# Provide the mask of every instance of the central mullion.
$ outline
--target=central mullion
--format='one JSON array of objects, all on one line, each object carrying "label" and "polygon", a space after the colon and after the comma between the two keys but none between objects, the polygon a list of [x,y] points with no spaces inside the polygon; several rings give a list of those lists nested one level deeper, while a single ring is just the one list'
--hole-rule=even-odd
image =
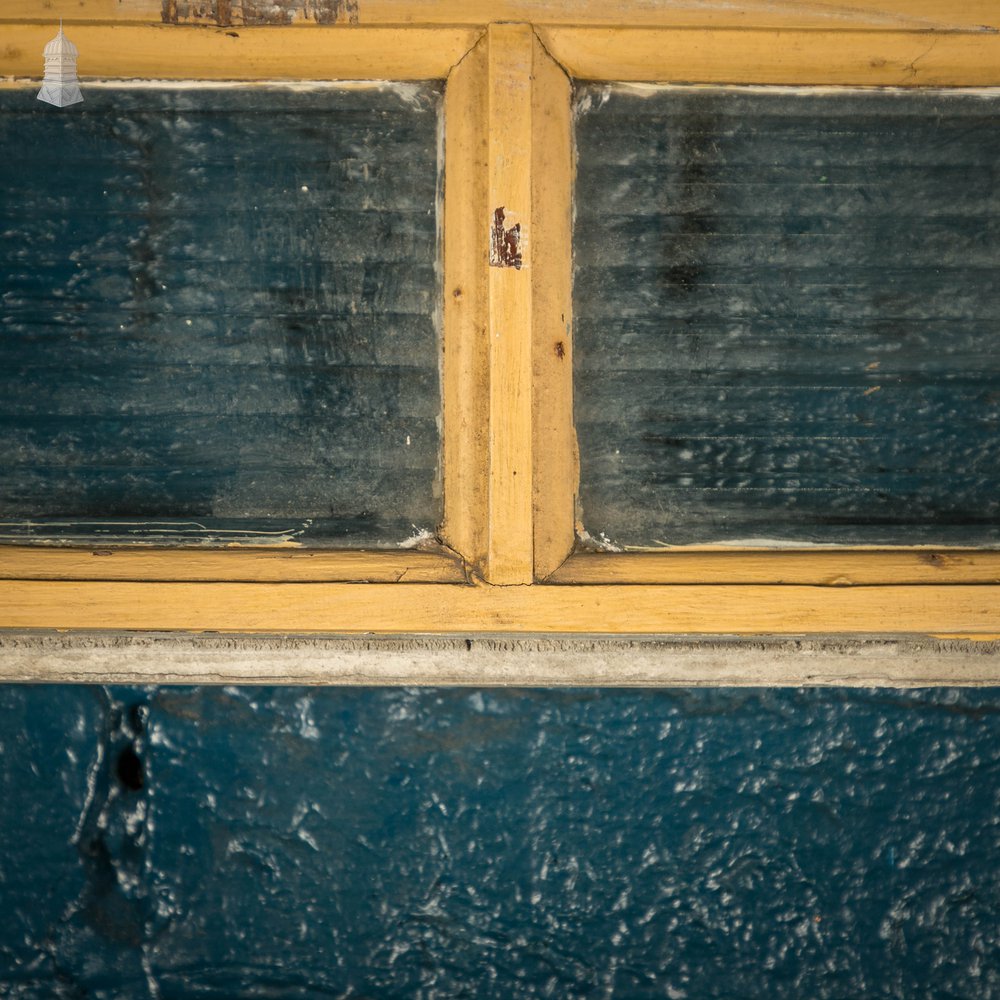
[{"label": "central mullion", "polygon": [[472,574],[493,585],[529,584],[533,579],[532,366],[534,222],[532,200],[532,62],[535,40],[530,26],[494,25],[449,76],[446,93],[445,136],[443,412],[444,518],[441,537],[461,555]]},{"label": "central mullion", "polygon": [[449,76],[446,93],[445,161],[443,417],[445,516],[441,534],[476,576],[491,584],[516,585],[547,577],[566,558],[573,546],[577,461],[572,417],[571,298],[571,210],[572,154],[569,79],[543,48],[529,25],[493,25]]},{"label": "central mullion", "polygon": [[532,475],[532,282],[533,230],[531,178],[532,124],[532,29],[525,25],[492,25],[488,33],[488,217],[482,221],[489,236],[488,318],[489,356],[489,516],[486,560],[489,582],[500,584],[529,584],[533,576]]}]

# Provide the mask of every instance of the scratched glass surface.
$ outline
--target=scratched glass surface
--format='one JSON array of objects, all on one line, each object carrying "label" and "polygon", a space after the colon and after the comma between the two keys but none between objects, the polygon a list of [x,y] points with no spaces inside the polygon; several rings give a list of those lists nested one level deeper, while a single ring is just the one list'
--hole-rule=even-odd
[{"label": "scratched glass surface", "polygon": [[58,110],[35,100],[35,90],[0,93],[0,295],[0,537],[211,542],[296,540],[342,546],[393,545],[440,521],[436,214],[441,86],[408,84],[363,87],[87,88],[84,104]]},{"label": "scratched glass surface", "polygon": [[669,88],[584,85],[577,89],[574,295],[576,411],[581,456],[583,521],[591,536],[633,546],[744,540],[887,544],[931,543],[994,544],[1000,540],[1000,192],[1000,97],[984,94]]},{"label": "scratched glass surface", "polygon": [[646,1000],[1000,997],[1000,690],[701,689],[685,690],[491,690],[7,686],[0,687],[0,990],[7,1000],[348,997],[423,1000],[605,997]]}]

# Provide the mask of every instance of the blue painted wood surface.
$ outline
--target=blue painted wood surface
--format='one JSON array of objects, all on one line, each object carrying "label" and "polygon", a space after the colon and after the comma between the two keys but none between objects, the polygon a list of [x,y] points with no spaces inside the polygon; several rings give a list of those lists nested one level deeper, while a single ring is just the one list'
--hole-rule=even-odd
[{"label": "blue painted wood surface", "polygon": [[1000,155],[1000,100],[973,94],[834,92],[809,95],[777,91],[582,86],[578,89],[575,272],[576,417],[581,450],[583,515],[589,534],[634,546],[763,538],[809,542],[994,544],[1000,540]]},{"label": "blue painted wood surface", "polygon": [[0,163],[0,537],[111,537],[169,541],[297,539],[346,545],[392,544],[440,520],[436,201],[439,85],[342,89],[89,89],[84,105],[60,111],[34,100],[34,91],[9,90],[0,95],[0,141],[8,152]]},{"label": "blue painted wood surface", "polygon": [[583,998],[718,1000],[1000,997],[1000,690],[452,690],[260,688],[131,688],[0,686],[0,993],[8,1000],[186,998]]}]

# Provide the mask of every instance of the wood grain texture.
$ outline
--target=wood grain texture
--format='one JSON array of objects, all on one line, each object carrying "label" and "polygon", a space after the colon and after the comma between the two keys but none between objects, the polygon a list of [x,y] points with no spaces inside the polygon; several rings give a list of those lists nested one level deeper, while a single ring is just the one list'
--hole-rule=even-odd
[{"label": "wood grain texture", "polygon": [[532,109],[531,78],[534,36],[527,26],[495,25],[448,79],[446,102],[445,308],[444,403],[445,447],[445,542],[461,553],[477,574],[494,584],[530,583],[533,574],[532,479],[532,276],[533,272]]},{"label": "wood grain texture", "polygon": [[481,569],[486,557],[488,496],[488,444],[489,356],[487,330],[489,302],[488,277],[488,246],[484,230],[489,210],[487,185],[488,43],[484,37],[449,75],[445,93],[445,193],[443,211],[443,285],[442,396],[444,517],[440,537],[470,565]]},{"label": "wood grain texture", "polygon": [[233,549],[221,551],[102,548],[91,549],[0,546],[0,580],[18,579],[51,580],[295,582],[464,583],[465,575],[460,561],[453,555],[436,551],[346,551]]},{"label": "wood grain texture", "polygon": [[568,560],[547,582],[565,584],[801,584],[834,587],[912,584],[1000,584],[1000,553],[971,550],[927,549],[909,552],[898,550],[868,551],[745,551],[642,553],[615,554],[581,553]]},{"label": "wood grain texture", "polygon": [[489,297],[488,324],[490,377],[489,398],[489,518],[484,578],[493,584],[525,584],[533,579],[532,472],[532,285],[535,229],[532,208],[532,68],[534,35],[527,25],[491,25],[488,31],[488,214],[483,220],[484,233],[498,226],[517,247],[512,259],[491,260],[488,279]]},{"label": "wood grain texture", "polygon": [[534,578],[545,579],[567,558],[574,544],[577,484],[579,480],[579,458],[573,421],[572,276],[572,224],[573,150],[570,80],[534,37],[532,80],[532,209],[533,231],[532,282],[533,335],[533,465]]},{"label": "wood grain texture", "polygon": [[[388,27],[354,28],[347,32],[330,26],[298,31],[267,27],[240,30],[186,30],[174,27],[127,24],[97,25],[83,22],[66,33],[79,50],[78,71],[81,78],[115,78],[229,80],[410,80],[443,79],[475,42],[479,34],[476,29],[448,27],[399,29]],[[0,76],[40,78],[43,70],[42,50],[54,34],[51,20],[43,24],[4,24],[0,30]]]},{"label": "wood grain texture", "polygon": [[738,586],[536,586],[521,587],[315,583],[150,583],[35,581],[10,581],[0,584],[0,627],[10,629],[64,629],[302,633],[359,633],[508,632],[718,634],[875,633],[997,634],[1000,630],[1000,586],[933,585],[880,587]]},{"label": "wood grain texture", "polygon": [[541,27],[537,30],[546,48],[571,75],[583,80],[685,83],[891,86],[908,87],[994,86],[1000,84],[1000,32],[957,33],[855,30],[671,29]]},{"label": "wood grain texture", "polygon": [[492,21],[595,25],[771,27],[858,27],[969,30],[1000,26],[1000,16],[993,0],[865,0],[841,3],[824,0],[739,0],[721,4],[706,0],[571,0],[438,0],[432,4],[407,0],[203,0],[48,0],[43,9],[37,0],[5,0],[3,18],[25,20],[64,18],[69,22],[94,20],[147,21],[175,20],[180,24],[241,25],[257,23],[292,24],[486,24]]}]

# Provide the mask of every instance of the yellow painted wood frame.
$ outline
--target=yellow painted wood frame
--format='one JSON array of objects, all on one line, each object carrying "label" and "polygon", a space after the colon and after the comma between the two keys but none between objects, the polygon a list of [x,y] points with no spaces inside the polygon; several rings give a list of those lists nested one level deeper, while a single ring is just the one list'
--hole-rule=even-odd
[{"label": "yellow painted wood frame", "polygon": [[[359,0],[354,4],[343,3],[334,15],[330,5],[312,5],[286,0],[274,3],[271,14],[255,11],[255,16],[277,25],[288,21],[294,28],[324,21],[361,26],[415,26],[420,25],[485,26],[491,23],[521,22],[539,26],[566,25],[663,28],[806,28],[832,30],[864,29],[979,31],[1000,28],[1000,10],[994,0],[850,0],[840,3],[829,0],[731,0],[716,4],[662,0],[434,0],[433,4],[416,0]],[[106,22],[195,24],[218,27],[246,26],[240,7],[227,0],[196,3],[173,0],[3,0],[0,21],[47,23],[62,17],[68,23]]]},{"label": "yellow painted wood frame", "polygon": [[[0,627],[11,629],[118,629],[265,632],[498,632],[731,634],[923,633],[984,638],[1000,636],[1000,553],[971,549],[689,550],[619,554],[573,553],[578,466],[572,415],[571,202],[573,175],[570,78],[671,83],[974,87],[1000,86],[1000,16],[987,0],[882,0],[847,6],[758,0],[718,6],[524,0],[499,4],[373,0],[356,8],[355,24],[281,27],[222,24],[229,6],[217,3],[199,26],[162,23],[162,0],[50,0],[44,23],[33,0],[8,0],[0,17],[0,72],[9,86],[40,74],[40,52],[58,15],[70,20],[82,77],[186,79],[446,79],[442,376],[444,515],[438,551],[356,552],[279,549],[175,550],[0,546]],[[517,260],[492,259],[498,231]]]},{"label": "yellow painted wood frame", "polygon": [[790,585],[712,585],[495,586],[483,584],[401,584],[64,581],[17,580],[4,585],[4,623],[7,628],[38,629],[175,630],[274,633],[458,633],[771,634],[837,633],[854,634],[944,634],[996,639],[998,586],[912,585],[837,587]]},{"label": "yellow painted wood frame", "polygon": [[[481,35],[478,29],[445,27],[401,29],[386,27],[356,28],[349,31],[327,26],[298,31],[266,26],[235,31],[155,25],[76,23],[67,33],[80,52],[77,67],[81,79],[126,78],[177,80],[410,80],[444,78]],[[11,78],[39,77],[42,49],[54,34],[52,20],[41,23],[0,24],[0,76]]]}]

